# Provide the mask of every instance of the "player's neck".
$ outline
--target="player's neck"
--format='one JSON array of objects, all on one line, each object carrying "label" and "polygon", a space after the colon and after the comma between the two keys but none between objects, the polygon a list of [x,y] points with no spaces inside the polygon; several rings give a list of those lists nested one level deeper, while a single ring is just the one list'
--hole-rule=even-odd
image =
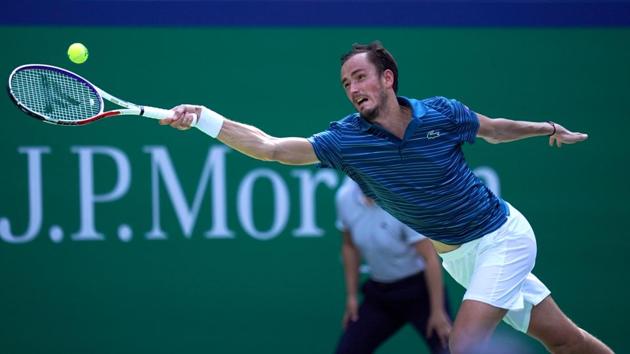
[{"label": "player's neck", "polygon": [[399,138],[403,139],[405,131],[411,119],[411,109],[400,104],[394,95],[393,100],[388,100],[387,103],[374,121],[374,123],[378,124]]}]

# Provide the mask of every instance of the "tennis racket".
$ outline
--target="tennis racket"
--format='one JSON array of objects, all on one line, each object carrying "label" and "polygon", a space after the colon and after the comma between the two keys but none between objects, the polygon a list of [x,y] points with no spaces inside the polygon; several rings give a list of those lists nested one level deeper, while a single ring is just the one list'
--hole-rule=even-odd
[{"label": "tennis racket", "polygon": [[[58,125],[84,125],[104,118],[123,115],[134,115],[157,119],[162,119],[172,116],[172,111],[153,107],[137,105],[114,97],[82,77],[65,69],[49,65],[37,64],[29,64],[16,67],[9,76],[8,85],[8,93],[13,102],[24,112],[47,123]],[[104,99],[124,108],[104,111]]]}]

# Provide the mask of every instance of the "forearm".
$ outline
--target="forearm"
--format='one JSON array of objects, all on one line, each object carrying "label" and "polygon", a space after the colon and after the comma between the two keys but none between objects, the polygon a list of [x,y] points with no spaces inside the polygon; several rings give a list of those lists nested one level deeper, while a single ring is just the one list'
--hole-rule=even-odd
[{"label": "forearm", "polygon": [[502,118],[491,119],[486,117],[480,117],[480,123],[479,136],[492,143],[509,142],[531,137],[542,136],[548,136],[554,133],[555,129],[552,123],[546,122],[539,122],[519,121]]},{"label": "forearm", "polygon": [[287,137],[282,138],[272,137],[256,127],[227,119],[221,115],[203,106],[189,105],[180,105],[172,109],[173,116],[159,120],[161,125],[167,125],[180,130],[190,129],[193,125],[211,137],[215,138],[234,149],[246,155],[259,160],[268,161],[275,161],[290,165],[307,165],[319,162],[313,147],[307,138]]},{"label": "forearm", "polygon": [[217,138],[218,140],[232,148],[246,155],[259,160],[268,161],[273,161],[274,153],[274,147],[273,142],[275,138],[270,136],[261,130],[253,126],[225,119],[222,127]]},{"label": "forearm", "polygon": [[360,258],[359,253],[357,249],[353,247],[348,245],[342,246],[342,251],[344,268],[344,272],[346,287],[346,297],[357,297],[357,292],[359,280],[359,274]]}]

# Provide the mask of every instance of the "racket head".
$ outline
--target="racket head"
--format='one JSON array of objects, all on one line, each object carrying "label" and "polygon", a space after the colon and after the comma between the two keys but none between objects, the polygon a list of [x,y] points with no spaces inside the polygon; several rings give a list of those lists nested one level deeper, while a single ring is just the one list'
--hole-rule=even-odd
[{"label": "racket head", "polygon": [[70,71],[55,66],[40,64],[27,64],[15,68],[9,76],[8,85],[8,94],[17,107],[29,115],[48,123],[60,125],[79,125],[86,124],[97,119],[99,114],[103,112],[104,105],[103,100],[98,88],[82,77]]}]

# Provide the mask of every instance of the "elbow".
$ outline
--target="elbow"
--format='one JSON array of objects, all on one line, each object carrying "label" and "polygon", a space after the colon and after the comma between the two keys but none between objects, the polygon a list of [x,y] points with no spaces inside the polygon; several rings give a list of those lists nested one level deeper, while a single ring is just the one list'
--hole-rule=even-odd
[{"label": "elbow", "polygon": [[275,162],[284,163],[283,155],[281,149],[279,149],[277,145],[273,144],[271,144],[270,148],[269,148],[264,160],[267,161]]},{"label": "elbow", "polygon": [[441,264],[438,259],[438,257],[436,254],[435,256],[427,257],[425,259],[425,263],[426,267],[436,269],[441,270]]},{"label": "elbow", "polygon": [[481,134],[476,135],[481,138],[485,141],[491,144],[497,144],[503,142],[498,135],[493,133],[491,134],[487,133]]},{"label": "elbow", "polygon": [[256,157],[261,161],[276,162],[281,162],[281,154],[277,145],[272,138],[268,138],[270,139],[265,139],[262,144],[262,148],[258,151],[262,152]]},{"label": "elbow", "polygon": [[508,135],[508,127],[506,124],[507,120],[500,118],[491,119],[486,117],[482,120],[480,120],[481,125],[478,132],[478,136],[482,138],[487,142],[491,144],[497,144],[509,141]]},{"label": "elbow", "polygon": [[276,139],[272,139],[272,140],[268,142],[264,159],[265,161],[276,162],[287,165],[296,165],[296,162],[292,160],[292,156],[291,151],[288,151],[286,147],[281,146],[281,144],[278,144]]},{"label": "elbow", "polygon": [[492,144],[497,144],[502,143],[505,141],[497,137],[484,137],[484,140],[489,143]]},{"label": "elbow", "polygon": [[295,152],[291,150],[290,146],[284,143],[285,140],[281,138],[270,137],[266,142],[266,150],[267,152],[265,160],[268,161],[276,162],[287,165],[293,165],[297,164]]},{"label": "elbow", "polygon": [[497,144],[502,143],[506,141],[505,136],[503,136],[499,130],[495,128],[496,129],[492,129],[485,132],[481,136],[485,141],[491,144]]}]

